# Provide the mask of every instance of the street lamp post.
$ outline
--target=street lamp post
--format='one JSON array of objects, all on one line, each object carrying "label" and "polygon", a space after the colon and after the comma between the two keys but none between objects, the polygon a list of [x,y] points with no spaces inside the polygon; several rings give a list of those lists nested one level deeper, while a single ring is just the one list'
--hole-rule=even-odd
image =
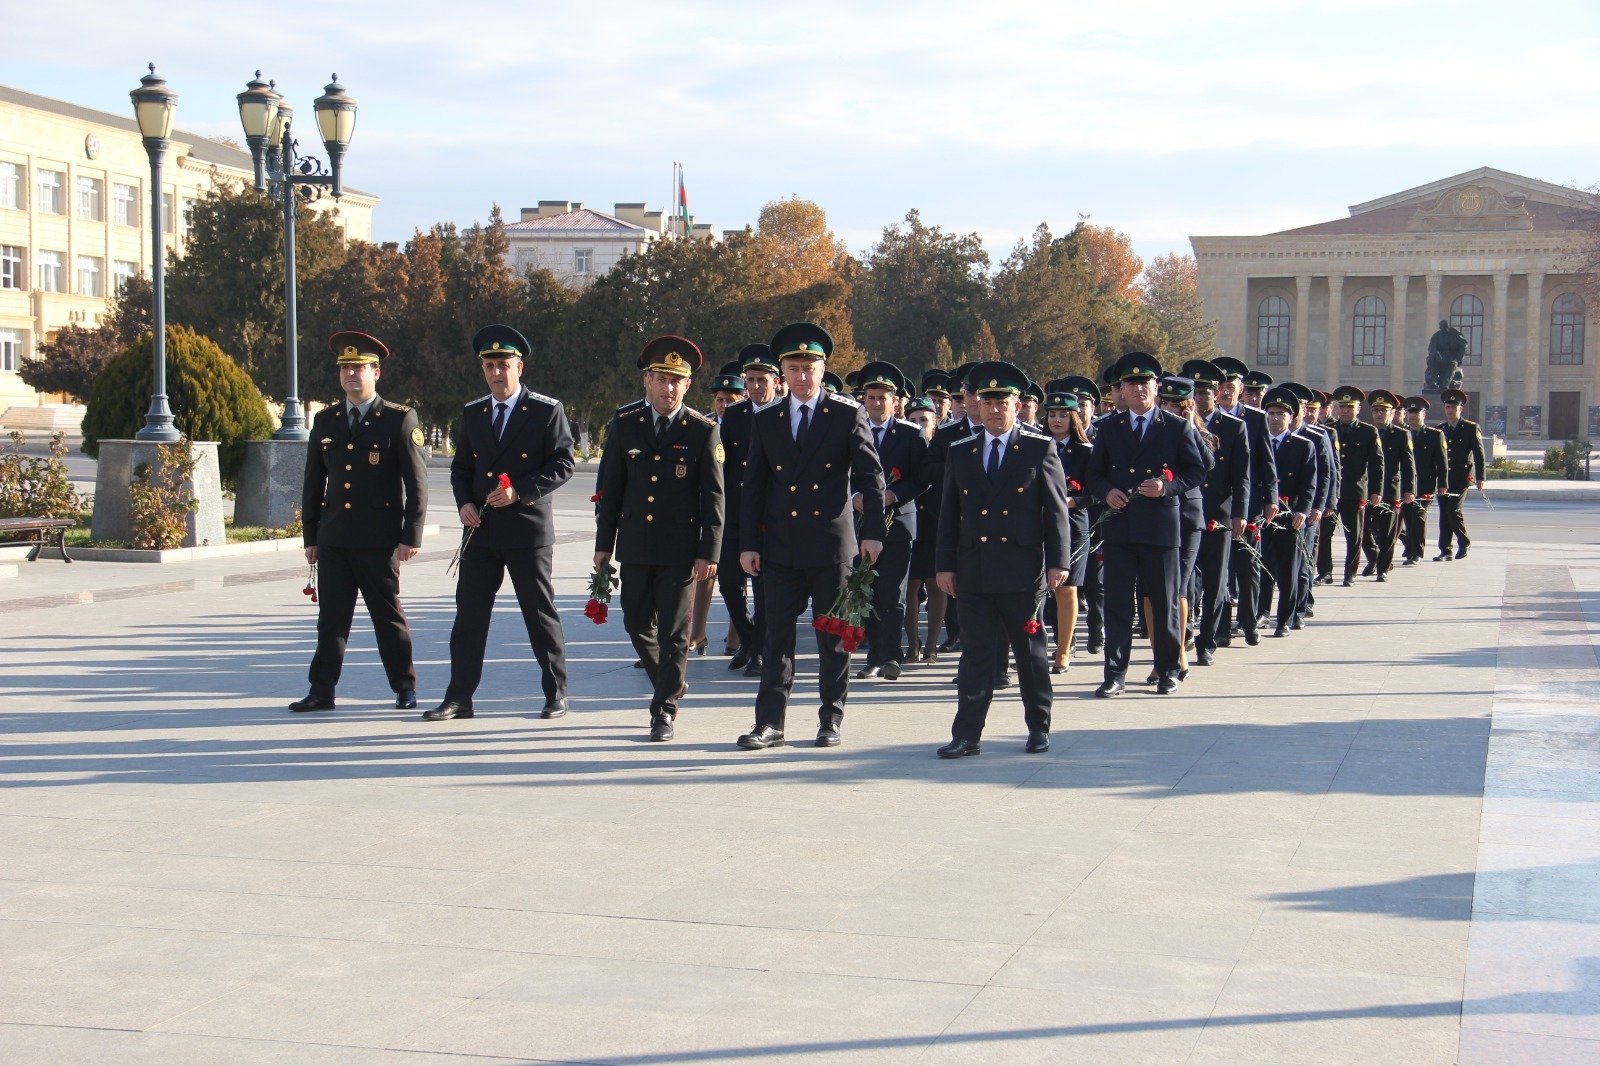
[{"label": "street lamp post", "polygon": [[298,395],[297,292],[295,248],[296,203],[315,201],[326,187],[337,200],[342,196],[342,164],[354,127],[357,104],[339,83],[336,74],[313,106],[332,172],[318,158],[297,156],[298,145],[293,136],[291,107],[284,102],[272,83],[262,83],[259,70],[238,99],[240,117],[252,155],[257,191],[268,192],[281,200],[284,216],[285,299],[285,352],[288,380],[281,428],[272,435],[275,440],[307,441],[309,432]]},{"label": "street lamp post", "polygon": [[152,396],[145,423],[136,433],[136,440],[169,442],[181,439],[166,394],[166,366],[164,280],[164,226],[162,189],[164,156],[169,146],[177,96],[155,72],[155,65],[151,62],[148,74],[141,78],[141,87],[130,92],[138,126],[149,159],[151,171],[150,217],[152,231],[153,349],[154,378]]}]

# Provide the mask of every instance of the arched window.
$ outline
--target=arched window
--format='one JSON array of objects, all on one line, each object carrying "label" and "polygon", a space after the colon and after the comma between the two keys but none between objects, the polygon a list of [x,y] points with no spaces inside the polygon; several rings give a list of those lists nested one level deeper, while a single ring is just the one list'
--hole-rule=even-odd
[{"label": "arched window", "polygon": [[1583,364],[1585,315],[1583,300],[1578,294],[1566,293],[1557,297],[1553,303],[1551,312],[1550,361],[1551,365],[1579,365]]},{"label": "arched window", "polygon": [[1386,329],[1387,321],[1386,304],[1379,297],[1370,295],[1360,298],[1355,304],[1353,318],[1352,341],[1352,364],[1356,366],[1381,366],[1385,364],[1386,350]]},{"label": "arched window", "polygon": [[1273,295],[1262,300],[1258,308],[1258,326],[1257,363],[1261,365],[1286,365],[1290,362],[1291,324],[1289,305],[1284,298]]},{"label": "arched window", "polygon": [[1470,294],[1462,294],[1454,299],[1450,307],[1449,321],[1465,338],[1467,346],[1462,366],[1482,366],[1484,313],[1483,304],[1479,298]]}]

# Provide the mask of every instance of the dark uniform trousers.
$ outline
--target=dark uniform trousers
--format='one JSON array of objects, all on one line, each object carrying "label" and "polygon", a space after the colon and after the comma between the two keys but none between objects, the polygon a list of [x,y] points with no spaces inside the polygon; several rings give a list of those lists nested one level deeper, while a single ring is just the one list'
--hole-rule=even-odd
[{"label": "dark uniform trousers", "polygon": [[988,593],[969,592],[958,582],[958,596],[969,635],[994,635],[993,639],[965,640],[957,671],[958,706],[951,730],[953,737],[979,741],[992,700],[996,675],[1003,670],[1002,650],[1007,648],[1015,658],[1026,726],[1030,732],[1049,732],[1053,697],[1045,630],[1042,626],[1031,635],[1026,632],[1027,623],[1034,619],[1041,602],[1033,592]]},{"label": "dark uniform trousers", "polygon": [[1340,518],[1340,514],[1336,506],[1330,506],[1320,521],[1317,541],[1316,574],[1318,578],[1331,580],[1334,572],[1333,559],[1333,540]]},{"label": "dark uniform trousers", "polygon": [[873,591],[874,614],[863,628],[867,630],[871,642],[867,657],[868,664],[879,665],[889,662],[900,663],[903,657],[905,603],[908,578],[914,539],[908,528],[900,522],[893,522],[883,536],[883,549],[874,565],[876,575]]},{"label": "dark uniform trousers", "polygon": [[1465,495],[1465,489],[1458,493],[1452,493],[1443,491],[1439,492],[1440,522],[1439,551],[1443,553],[1451,552],[1452,540],[1462,549],[1466,549],[1470,544],[1462,509]]},{"label": "dark uniform trousers", "polygon": [[1385,500],[1383,506],[1376,509],[1376,513],[1369,516],[1363,549],[1368,562],[1374,566],[1377,573],[1382,574],[1392,568],[1399,526],[1398,517],[1399,501]]},{"label": "dark uniform trousers", "polygon": [[760,604],[760,578],[751,578],[741,568],[738,529],[734,528],[725,532],[721,554],[718,564],[718,588],[726,608],[730,625],[739,637],[740,647],[752,655],[761,655],[764,642],[763,619]]},{"label": "dark uniform trousers", "polygon": [[319,609],[317,648],[310,665],[309,678],[312,695],[332,698],[340,678],[358,591],[373,621],[379,655],[392,691],[416,688],[412,641],[407,620],[399,600],[399,575],[393,549],[325,547],[318,547],[317,568]]},{"label": "dark uniform trousers", "polygon": [[1276,624],[1284,628],[1298,611],[1303,601],[1302,581],[1306,572],[1303,566],[1303,531],[1295,531],[1289,523],[1288,513],[1286,509],[1283,517],[1266,527],[1263,540],[1263,558],[1278,588]]},{"label": "dark uniform trousers", "polygon": [[1419,497],[1410,504],[1403,507],[1401,536],[1405,559],[1420,558],[1424,553],[1427,540],[1427,524],[1428,502]]},{"label": "dark uniform trousers", "polygon": [[1352,580],[1360,564],[1363,541],[1366,535],[1367,520],[1365,496],[1348,496],[1338,502],[1338,520],[1342,528],[1346,551],[1344,559],[1344,580]]},{"label": "dark uniform trousers", "polygon": [[[793,686],[796,639],[795,620],[811,602],[814,620],[824,614],[831,606],[846,582],[849,566],[845,561],[820,567],[797,569],[770,563],[763,558],[761,588],[766,625],[764,640],[764,666],[755,704],[755,726],[784,730],[786,706]],[[841,637],[815,631],[819,655],[820,724],[834,728],[842,721],[847,695],[850,654],[844,652]]]},{"label": "dark uniform trousers", "polygon": [[[1199,580],[1199,627],[1196,639],[1196,651],[1212,652],[1217,648],[1219,639],[1227,635],[1225,616],[1229,583],[1229,567],[1231,552],[1232,532],[1231,525],[1219,524],[1215,530],[1202,533],[1197,565]],[[1191,616],[1196,613],[1196,604],[1191,600]]]},{"label": "dark uniform trousers", "polygon": [[1234,591],[1234,601],[1225,612],[1218,636],[1219,643],[1225,631],[1231,631],[1232,621],[1227,614],[1236,612],[1239,626],[1248,637],[1257,634],[1258,607],[1263,585],[1262,561],[1256,557],[1263,551],[1260,533],[1252,534],[1248,531],[1243,535],[1255,548],[1254,554],[1237,542],[1230,542],[1229,573],[1230,585]]},{"label": "dark uniform trousers", "polygon": [[622,563],[619,568],[622,582],[620,595],[625,628],[652,684],[654,693],[650,709],[651,716],[676,717],[677,703],[686,675],[693,564],[655,565]]},{"label": "dark uniform trousers", "polygon": [[1176,675],[1179,669],[1182,639],[1178,599],[1175,593],[1179,586],[1179,548],[1139,543],[1105,544],[1105,609],[1107,638],[1105,648],[1105,676],[1107,680],[1120,680],[1125,676],[1131,652],[1131,642],[1140,589],[1148,593],[1153,615],[1150,619],[1155,668],[1163,674]]},{"label": "dark uniform trousers", "polygon": [[510,576],[531,646],[542,674],[541,683],[546,701],[566,696],[567,676],[561,620],[554,604],[552,573],[553,547],[495,548],[469,542],[460,558],[456,597],[456,618],[450,641],[452,672],[444,699],[470,702],[482,678],[484,656],[495,599],[506,575]]}]

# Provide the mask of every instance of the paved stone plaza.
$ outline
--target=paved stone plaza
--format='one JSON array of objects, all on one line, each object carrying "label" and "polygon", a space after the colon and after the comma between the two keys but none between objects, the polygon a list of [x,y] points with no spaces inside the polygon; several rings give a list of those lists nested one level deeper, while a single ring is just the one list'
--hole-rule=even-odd
[{"label": "paved stone plaza", "polygon": [[[477,719],[428,725],[390,707],[370,632],[359,615],[337,713],[292,716],[315,637],[302,567],[283,554],[169,566],[34,562],[0,585],[0,989],[0,1062],[29,1063],[729,1062],[804,1059],[845,1062],[1468,1063],[1600,1062],[1600,545],[1593,508],[1474,500],[1470,558],[1398,571],[1387,585],[1321,589],[1313,625],[1290,638],[1226,650],[1171,697],[1088,698],[1101,671],[1082,657],[1058,687],[1053,751],[1029,757],[1014,689],[997,702],[982,756],[950,763],[932,757],[949,732],[953,663],[915,669],[897,682],[853,682],[842,748],[740,753],[731,742],[751,724],[754,687],[714,654],[695,660],[675,743],[647,744],[646,688],[617,618],[597,629],[581,616],[591,550],[588,469],[562,492],[556,586],[567,616],[574,713],[546,722],[514,601],[502,595]],[[426,707],[443,690],[452,607],[448,527],[404,573]],[[801,676],[790,735],[810,739],[814,680]],[[436,477],[432,520],[453,524],[447,491]],[[1139,644],[1130,681],[1141,680],[1150,654]]]}]

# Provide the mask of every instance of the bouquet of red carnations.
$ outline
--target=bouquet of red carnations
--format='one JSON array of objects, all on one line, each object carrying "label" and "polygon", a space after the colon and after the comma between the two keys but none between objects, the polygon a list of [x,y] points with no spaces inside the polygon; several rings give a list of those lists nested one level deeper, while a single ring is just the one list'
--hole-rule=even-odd
[{"label": "bouquet of red carnations", "polygon": [[597,566],[591,576],[590,589],[590,598],[584,608],[585,615],[596,625],[604,624],[607,620],[609,603],[613,590],[620,584],[615,567],[608,561]]},{"label": "bouquet of red carnations", "polygon": [[853,653],[867,636],[861,623],[875,614],[872,602],[876,573],[870,562],[863,557],[850,569],[845,583],[834,603],[826,614],[814,620],[812,624],[816,631],[840,637],[845,653]]}]

